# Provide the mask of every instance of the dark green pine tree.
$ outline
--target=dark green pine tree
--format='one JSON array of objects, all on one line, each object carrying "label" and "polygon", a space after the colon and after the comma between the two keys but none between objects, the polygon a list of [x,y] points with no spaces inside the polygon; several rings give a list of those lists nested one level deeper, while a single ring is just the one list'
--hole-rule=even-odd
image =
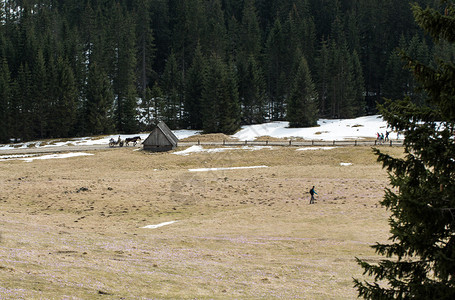
[{"label": "dark green pine tree", "polygon": [[150,78],[153,72],[152,65],[155,55],[155,50],[154,39],[151,24],[150,0],[141,0],[136,3],[137,7],[135,8],[136,24],[137,44],[138,76],[137,76],[139,85],[140,95],[143,101],[145,100]]},{"label": "dark green pine tree", "polygon": [[353,100],[352,69],[350,54],[346,42],[339,44],[332,40],[330,48],[330,60],[329,64],[330,68],[328,84],[328,105],[329,117],[334,118],[349,118],[353,117]]},{"label": "dark green pine tree", "polygon": [[33,127],[35,132],[33,136],[42,138],[47,136],[50,108],[48,94],[47,95],[48,90],[45,61],[41,50],[39,50],[36,56],[36,60],[33,66],[32,73],[33,83],[32,88],[32,92],[31,96],[33,100],[32,115]]},{"label": "dark green pine tree", "polygon": [[[455,144],[453,139],[455,127],[455,71],[453,60],[438,59],[432,68],[408,56],[404,56],[416,79],[429,96],[429,106],[418,106],[412,103],[409,98],[398,102],[388,102],[381,110],[386,121],[395,129],[404,133],[405,158],[395,158],[376,150],[378,158],[389,171],[393,190],[388,188],[381,204],[390,210],[390,243],[373,245],[376,252],[385,257],[378,264],[374,264],[358,260],[365,273],[374,277],[374,282],[355,280],[355,285],[360,296],[369,299],[455,299]],[[455,43],[455,7],[451,1],[445,1],[446,7],[444,14],[432,8],[423,9],[416,5],[412,6],[417,23],[432,36],[436,42]]]},{"label": "dark green pine tree", "polygon": [[227,49],[227,38],[226,27],[221,2],[220,0],[210,0],[205,2],[206,20],[201,38],[201,44],[203,51],[203,53],[209,55],[214,54],[219,57],[225,58]]},{"label": "dark green pine tree", "polygon": [[314,65],[314,59],[316,50],[315,25],[313,19],[309,11],[309,5],[307,0],[301,0],[299,1],[294,1],[290,2],[291,6],[288,18],[287,20],[289,28],[289,36],[288,38],[289,46],[294,52],[296,48],[300,48],[307,61],[310,68]]},{"label": "dark green pine tree", "polygon": [[52,119],[49,121],[53,128],[52,135],[60,137],[67,137],[76,133],[74,131],[76,120],[77,112],[76,108],[78,97],[77,87],[73,72],[69,65],[69,63],[60,56],[57,61],[57,76],[56,76],[58,83],[55,88],[55,97],[56,95],[54,106],[52,110]]},{"label": "dark green pine tree", "polygon": [[21,64],[18,70],[18,74],[13,86],[13,100],[10,107],[12,116],[12,134],[16,139],[29,140],[35,137],[33,124],[34,102],[32,96],[32,73],[27,64],[23,65]]},{"label": "dark green pine tree", "polygon": [[240,128],[240,109],[238,101],[238,85],[236,76],[233,65],[228,66],[220,57],[212,56],[207,62],[205,71],[202,98],[202,120],[204,133],[222,133],[231,134]]},{"label": "dark green pine tree", "polygon": [[363,72],[359,56],[358,57],[357,51],[354,51],[351,56],[352,76],[352,81],[353,99],[352,103],[353,107],[352,109],[354,118],[365,115],[366,111],[365,90],[365,86]]},{"label": "dark green pine tree", "polygon": [[242,108],[242,121],[246,124],[256,124],[265,122],[266,118],[265,88],[265,82],[260,65],[256,60],[254,56],[251,54],[247,61],[245,68],[242,73],[242,79],[240,84]]},{"label": "dark green pine tree", "polygon": [[311,76],[306,59],[302,54],[298,64],[297,71],[295,75],[287,105],[287,118],[290,127],[305,127],[316,126],[318,117],[317,100],[317,93],[313,82]]},{"label": "dark green pine tree", "polygon": [[173,52],[172,52],[167,61],[164,72],[163,77],[163,92],[166,100],[166,104],[163,112],[164,120],[170,128],[177,128],[180,114],[180,106],[182,79],[181,73],[178,67],[177,61],[175,56]]},{"label": "dark green pine tree", "polygon": [[[420,36],[415,35],[411,40],[407,49],[406,48],[406,53],[423,64],[429,64],[430,60],[430,54],[429,49],[424,39],[419,37]],[[419,105],[425,104],[426,97],[425,93],[419,92],[420,87],[418,82],[410,76],[408,76],[407,89],[407,94],[411,99],[415,103]]]},{"label": "dark green pine tree", "polygon": [[10,138],[10,110],[9,110],[11,99],[12,101],[11,80],[10,73],[8,65],[5,57],[0,64],[0,143],[8,143]]},{"label": "dark green pine tree", "polygon": [[385,98],[394,100],[401,99],[408,94],[409,88],[408,83],[410,79],[411,75],[408,69],[405,69],[405,62],[401,59],[400,54],[400,49],[406,49],[406,42],[403,35],[399,44],[398,49],[394,50],[390,55],[386,67],[385,79],[383,85],[383,94]]},{"label": "dark green pine tree", "polygon": [[[166,103],[165,98],[163,92],[161,88],[156,81],[151,90],[151,100],[153,109],[152,116],[151,120],[158,124],[159,122],[160,121],[165,119],[164,117],[166,109]],[[150,123],[151,129],[155,128],[155,124],[151,124],[154,122]]]},{"label": "dark green pine tree", "polygon": [[199,0],[175,0],[169,2],[170,21],[172,41],[172,48],[177,61],[182,71],[182,80],[185,80],[186,71],[192,60],[192,56],[200,40],[202,29],[204,23],[203,8],[203,1]]},{"label": "dark green pine tree", "polygon": [[192,64],[186,75],[185,95],[184,112],[184,127],[195,129],[202,129],[202,118],[201,114],[202,104],[202,97],[204,78],[205,61],[201,51],[201,48],[198,44],[194,55]]},{"label": "dark green pine tree", "polygon": [[330,61],[331,61],[329,48],[327,40],[322,40],[320,50],[315,62],[317,66],[315,79],[316,85],[316,89],[318,93],[319,115],[323,117],[331,117],[331,112],[329,102],[329,92],[330,78],[332,73],[330,68]]},{"label": "dark green pine tree", "polygon": [[96,62],[94,62],[89,65],[89,70],[86,89],[86,97],[84,105],[83,124],[82,128],[84,128],[83,133],[86,134],[99,134],[112,132],[114,128],[113,113],[112,109],[114,100],[114,97],[109,79],[106,73],[100,68]]},{"label": "dark green pine tree", "polygon": [[266,88],[268,100],[270,107],[271,120],[280,120],[284,119],[285,111],[285,104],[286,76],[286,67],[283,65],[282,60],[285,55],[287,50],[286,45],[286,39],[283,33],[283,29],[280,21],[276,19],[266,41],[265,52],[265,60]]},{"label": "dark green pine tree", "polygon": [[113,15],[111,20],[112,30],[112,35],[114,37],[114,44],[113,48],[115,60],[113,64],[114,68],[114,81],[113,79],[114,92],[117,101],[115,110],[116,122],[116,127],[118,131],[128,133],[135,132],[138,128],[138,123],[136,118],[137,102],[136,77],[136,63],[135,26],[132,15],[127,11],[117,2],[113,8]]},{"label": "dark green pine tree", "polygon": [[220,103],[226,96],[226,88],[225,84],[227,75],[226,72],[226,66],[220,58],[213,56],[208,59],[205,69],[202,98],[202,109],[201,113],[202,119],[203,129],[205,133],[215,133],[219,132],[220,116],[221,115],[220,108]]},{"label": "dark green pine tree", "polygon": [[238,82],[236,69],[234,64],[232,61],[227,65],[226,94],[226,98],[220,103],[221,107],[220,127],[219,131],[226,134],[233,134],[240,129],[240,113],[241,113],[239,101]]},{"label": "dark green pine tree", "polygon": [[266,117],[265,96],[265,81],[261,66],[258,60],[261,49],[261,33],[253,0],[245,1],[242,15],[242,19],[239,42],[238,67],[239,79],[239,94],[242,107],[242,122],[249,124],[260,123],[264,122]]},{"label": "dark green pine tree", "polygon": [[257,57],[261,50],[261,32],[259,26],[256,10],[254,4],[254,0],[245,0],[244,3],[244,8],[242,14],[242,18],[239,44],[240,42],[240,50],[247,58],[251,55]]}]

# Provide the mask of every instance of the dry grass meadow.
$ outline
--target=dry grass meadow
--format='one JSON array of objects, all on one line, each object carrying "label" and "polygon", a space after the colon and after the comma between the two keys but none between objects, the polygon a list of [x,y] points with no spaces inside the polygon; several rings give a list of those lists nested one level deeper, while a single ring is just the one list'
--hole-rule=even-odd
[{"label": "dry grass meadow", "polygon": [[[362,271],[355,261],[355,256],[375,262],[378,258],[369,246],[378,241],[386,241],[388,236],[387,212],[377,204],[382,198],[389,179],[369,147],[341,147],[324,151],[297,151],[293,146],[256,150],[235,150],[219,153],[194,153],[185,157],[168,153],[153,154],[128,148],[92,152],[93,156],[26,162],[12,159],[0,163],[0,299],[337,299],[354,299],[357,295],[351,279],[362,277]],[[191,172],[187,169],[250,166],[265,165],[269,168]],[[309,205],[309,190],[314,184],[318,195],[315,205]],[[155,229],[147,229],[142,227],[172,221],[178,222]],[[399,156],[401,148],[382,148]],[[339,163],[353,163],[345,167]]]}]

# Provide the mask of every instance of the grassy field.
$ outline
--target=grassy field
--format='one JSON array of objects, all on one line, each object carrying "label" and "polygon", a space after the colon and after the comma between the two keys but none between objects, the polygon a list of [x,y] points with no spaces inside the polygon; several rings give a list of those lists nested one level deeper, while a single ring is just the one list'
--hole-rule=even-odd
[{"label": "grassy field", "polygon": [[[299,151],[290,147],[277,147],[270,149],[199,153],[183,156],[167,153],[155,154],[124,148],[108,151],[95,151],[93,156],[27,162],[12,160],[0,162],[0,299],[18,298],[31,299],[294,299],[354,299],[357,294],[353,288],[352,277],[362,277],[362,271],[355,261],[355,256],[375,262],[378,258],[369,246],[378,241],[385,242],[388,236],[387,212],[377,204],[382,198],[389,179],[369,147],[350,147],[321,151]],[[242,166],[269,166],[265,168],[190,172],[193,168],[221,168]],[[318,193],[316,203],[310,206],[308,190],[315,184]],[[141,227],[172,221],[176,223],[154,229]],[[401,148],[383,148],[397,155],[401,152]]]}]

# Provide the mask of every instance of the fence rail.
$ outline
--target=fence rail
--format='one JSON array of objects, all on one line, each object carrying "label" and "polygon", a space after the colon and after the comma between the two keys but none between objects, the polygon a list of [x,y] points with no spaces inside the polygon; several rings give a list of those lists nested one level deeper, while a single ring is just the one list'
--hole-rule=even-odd
[{"label": "fence rail", "polygon": [[181,146],[204,145],[209,146],[277,146],[293,146],[297,147],[308,146],[392,146],[403,146],[403,140],[390,140],[381,142],[377,140],[360,140],[338,141],[335,140],[331,141],[322,141],[318,140],[306,141],[296,141],[292,140],[282,141],[247,141],[249,140],[241,141],[233,141],[229,140],[217,141],[204,141],[196,140],[198,141],[184,142],[179,142],[178,145]]}]

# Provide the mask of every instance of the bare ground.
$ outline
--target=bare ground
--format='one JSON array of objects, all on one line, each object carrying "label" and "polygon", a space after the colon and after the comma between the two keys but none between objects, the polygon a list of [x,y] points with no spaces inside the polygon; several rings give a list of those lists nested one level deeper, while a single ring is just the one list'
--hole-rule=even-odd
[{"label": "bare ground", "polygon": [[[352,277],[362,277],[361,268],[355,263],[355,257],[378,260],[370,246],[377,241],[386,241],[388,236],[387,213],[379,204],[388,183],[387,174],[377,162],[369,147],[349,147],[323,151],[298,151],[294,148],[277,147],[258,151],[238,150],[220,153],[198,153],[183,157],[169,153],[153,154],[128,148],[119,148],[112,151],[93,151],[94,156],[27,162],[13,160],[0,162],[0,298],[49,299],[143,299],[147,298],[172,299],[353,299],[357,294],[352,285]],[[193,168],[252,166],[267,165],[269,168],[198,172],[188,172]],[[314,184],[318,193],[315,205],[308,205],[309,190]],[[146,229],[141,227],[171,221],[178,222],[156,229]],[[398,156],[401,148],[386,148]],[[342,162],[352,166],[340,166]]]}]

